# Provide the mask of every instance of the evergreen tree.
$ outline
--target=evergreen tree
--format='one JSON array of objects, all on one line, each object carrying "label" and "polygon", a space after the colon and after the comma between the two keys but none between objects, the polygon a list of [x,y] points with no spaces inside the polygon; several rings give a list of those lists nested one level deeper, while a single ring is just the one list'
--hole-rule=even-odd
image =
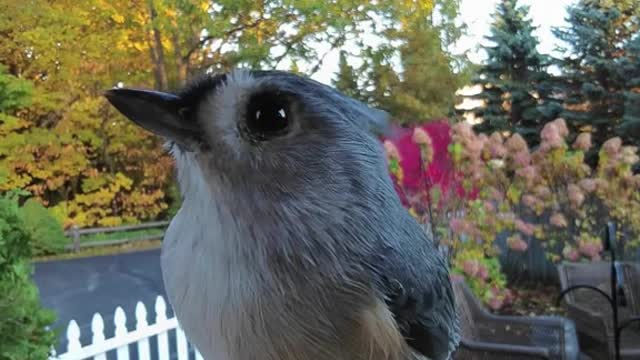
[{"label": "evergreen tree", "polygon": [[333,80],[332,83],[336,88],[342,92],[347,95],[355,98],[360,99],[361,97],[356,75],[353,67],[348,63],[347,59],[347,55],[346,51],[340,51],[339,62],[339,68],[336,79]]},{"label": "evergreen tree", "polygon": [[628,44],[626,51],[626,56],[622,63],[621,69],[623,77],[627,79],[625,88],[624,99],[624,113],[622,121],[618,129],[618,134],[626,140],[640,146],[640,33]]},{"label": "evergreen tree", "polygon": [[548,77],[546,70],[550,60],[537,51],[538,40],[533,33],[535,28],[527,16],[529,8],[518,4],[517,0],[502,0],[497,6],[494,22],[491,27],[491,35],[487,37],[493,44],[484,48],[487,55],[486,64],[479,67],[477,76],[472,83],[481,86],[481,92],[470,97],[484,101],[482,105],[472,110],[476,116],[484,120],[476,126],[476,130],[482,132],[507,131],[520,133],[530,145],[537,143],[539,131],[546,121],[551,120],[558,111],[548,111],[552,109],[547,104],[547,96],[551,92],[545,92],[543,86]]},{"label": "evergreen tree", "polygon": [[[565,109],[562,114],[573,132],[590,131],[595,146],[588,156],[594,162],[597,151],[603,142],[621,132],[626,112],[627,121],[634,118],[633,113],[624,109],[631,107],[635,96],[628,91],[625,97],[625,92],[631,85],[623,65],[630,60],[626,53],[629,49],[631,39],[638,32],[639,24],[640,0],[582,0],[569,8],[567,17],[568,27],[554,29],[554,34],[567,45],[564,50],[569,54],[561,60],[563,72],[561,78],[563,86]],[[626,122],[626,127],[632,123]]]}]

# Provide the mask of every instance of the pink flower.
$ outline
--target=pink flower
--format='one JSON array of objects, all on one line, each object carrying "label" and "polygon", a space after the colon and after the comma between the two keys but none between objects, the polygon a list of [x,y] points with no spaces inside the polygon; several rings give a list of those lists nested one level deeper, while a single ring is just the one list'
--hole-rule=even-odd
[{"label": "pink flower", "polygon": [[498,132],[493,132],[489,137],[489,141],[490,143],[503,144],[503,136]]},{"label": "pink flower", "polygon": [[568,197],[571,203],[574,207],[578,207],[581,206],[585,199],[585,197],[581,189],[577,185],[573,184],[569,184],[567,187],[568,195]]},{"label": "pink flower", "polygon": [[465,221],[459,218],[452,218],[449,223],[451,229],[453,233],[458,234],[464,233],[468,226],[467,226]]},{"label": "pink flower", "polygon": [[563,118],[558,118],[552,122],[556,125],[557,130],[558,129],[560,136],[564,138],[564,137],[568,136],[569,132],[567,127],[566,122]]},{"label": "pink flower", "polygon": [[525,167],[530,165],[531,161],[531,157],[528,151],[524,150],[522,150],[513,155],[513,160],[514,164],[520,167]]},{"label": "pink flower", "polygon": [[427,167],[432,163],[434,155],[433,150],[433,148],[429,146],[423,145],[421,151],[421,155],[424,162],[425,167]]},{"label": "pink flower", "polygon": [[468,276],[473,277],[478,273],[479,268],[479,264],[478,260],[472,259],[468,259],[463,262],[463,270]]},{"label": "pink flower", "polygon": [[484,147],[486,136],[484,137],[475,137],[475,136],[466,142],[466,147],[468,152],[467,155],[471,157],[476,157],[480,155]]},{"label": "pink flower", "polygon": [[573,145],[573,148],[577,150],[586,151],[590,149],[592,145],[591,134],[589,133],[581,133],[576,139]]},{"label": "pink flower", "polygon": [[559,132],[556,126],[553,122],[550,122],[544,125],[542,132],[541,130],[541,137],[543,140],[547,140],[554,137],[560,137]]},{"label": "pink flower", "polygon": [[516,175],[528,180],[534,180],[537,176],[537,172],[535,167],[530,165],[520,169],[516,170]]},{"label": "pink flower", "polygon": [[535,151],[531,153],[531,159],[533,163],[537,164],[545,161],[547,156],[546,151],[549,149],[543,148],[547,146],[547,145],[543,143],[539,146],[541,147]]},{"label": "pink flower", "polygon": [[621,180],[621,181],[624,187],[632,187],[634,183],[634,179],[633,175],[629,174],[624,174]]},{"label": "pink flower", "polygon": [[505,147],[503,145],[499,144],[490,144],[489,147],[489,151],[492,158],[502,158],[506,155],[507,151]]},{"label": "pink flower", "polygon": [[479,279],[486,280],[488,277],[488,271],[485,265],[480,264],[476,275]]},{"label": "pink flower", "polygon": [[620,150],[622,145],[622,141],[619,137],[615,137],[608,140],[602,145],[602,149],[607,153],[611,155],[617,154]]},{"label": "pink flower", "polygon": [[550,218],[550,223],[555,226],[561,228],[563,228],[567,226],[567,221],[564,215],[560,213],[554,213]]},{"label": "pink flower", "polygon": [[423,145],[431,145],[432,142],[430,137],[426,131],[420,127],[415,127],[413,133],[412,139],[416,144]]},{"label": "pink flower", "polygon": [[528,236],[534,235],[535,227],[533,224],[527,223],[519,219],[516,219],[514,223],[515,226],[517,230]]},{"label": "pink flower", "polygon": [[486,134],[482,133],[476,136],[476,138],[482,142],[484,144],[488,143],[489,139],[489,138]]},{"label": "pink flower", "polygon": [[485,201],[483,205],[485,210],[489,212],[495,212],[496,209],[494,204],[493,203],[489,201]]},{"label": "pink flower", "polygon": [[605,180],[600,178],[596,178],[595,180],[594,178],[594,182],[597,190],[602,191],[606,191],[608,187],[608,182]]},{"label": "pink flower", "polygon": [[632,165],[638,162],[640,159],[637,154],[637,147],[633,146],[624,146],[622,149],[622,160],[625,164]]},{"label": "pink flower", "polygon": [[580,242],[579,240],[579,252],[586,256],[592,258],[598,255],[602,250],[602,244],[598,241],[581,240]]},{"label": "pink flower", "polygon": [[562,253],[565,258],[569,260],[574,262],[578,260],[580,256],[578,250],[573,247],[569,245],[566,245],[563,250]]},{"label": "pink flower", "polygon": [[533,210],[535,210],[536,206],[539,204],[540,200],[534,196],[529,194],[526,194],[522,196],[521,200],[523,204]]},{"label": "pink flower", "polygon": [[527,242],[526,242],[521,238],[519,234],[514,234],[507,239],[507,246],[512,250],[520,252],[523,252],[527,250],[528,246]]},{"label": "pink flower", "polygon": [[504,303],[512,303],[515,299],[515,297],[510,289],[505,289],[504,292],[504,297],[503,299]]},{"label": "pink flower", "polygon": [[494,296],[490,298],[488,302],[488,306],[493,310],[499,310],[503,305],[503,301],[499,298],[500,297]]},{"label": "pink flower", "polygon": [[505,145],[509,151],[514,153],[522,151],[524,151],[528,152],[528,147],[526,142],[522,137],[522,136],[516,133],[515,133],[507,140]]},{"label": "pink flower", "polygon": [[492,187],[488,189],[488,197],[492,200],[498,201],[499,202],[503,201],[504,197],[502,193],[500,191],[493,187]]},{"label": "pink flower", "polygon": [[546,198],[550,196],[551,196],[551,191],[548,186],[538,185],[534,190],[534,191],[538,197],[542,198]]},{"label": "pink flower", "polygon": [[561,134],[561,132],[558,128],[555,122],[550,122],[545,125],[541,133],[541,137],[542,141],[541,148],[545,150],[557,148],[561,147],[564,143],[564,140]]},{"label": "pink flower", "polygon": [[451,129],[453,141],[456,142],[463,142],[472,139],[475,135],[472,129],[471,125],[465,122],[459,122],[454,124]]},{"label": "pink flower", "polygon": [[488,149],[491,156],[491,158],[503,158],[507,153],[507,149],[504,147],[502,137],[499,132],[494,132],[489,138],[487,142]]},{"label": "pink flower", "polygon": [[597,184],[595,180],[588,178],[586,178],[579,181],[578,184],[586,193],[590,193],[596,190]]},{"label": "pink flower", "polygon": [[400,159],[400,155],[397,147],[390,141],[385,139],[384,143],[384,147],[388,158],[391,159]]}]

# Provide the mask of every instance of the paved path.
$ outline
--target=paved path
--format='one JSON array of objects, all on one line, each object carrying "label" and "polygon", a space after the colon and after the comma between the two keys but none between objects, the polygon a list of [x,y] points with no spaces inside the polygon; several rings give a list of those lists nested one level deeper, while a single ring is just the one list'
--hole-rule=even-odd
[{"label": "paved path", "polygon": [[[91,338],[90,326],[92,317],[95,312],[100,312],[105,321],[105,332],[107,337],[113,336],[113,314],[117,306],[122,306],[128,316],[127,323],[128,329],[133,329],[135,325],[134,309],[137,301],[142,301],[148,309],[150,323],[154,322],[154,303],[158,295],[165,296],[159,260],[160,250],[149,250],[131,253],[39,263],[35,265],[34,279],[39,289],[43,305],[56,311],[59,316],[55,326],[59,326],[62,332],[60,344],[57,349],[59,353],[66,349],[66,326],[71,319],[75,319],[81,328],[81,343],[88,344]],[[169,316],[173,316],[169,309]]]}]

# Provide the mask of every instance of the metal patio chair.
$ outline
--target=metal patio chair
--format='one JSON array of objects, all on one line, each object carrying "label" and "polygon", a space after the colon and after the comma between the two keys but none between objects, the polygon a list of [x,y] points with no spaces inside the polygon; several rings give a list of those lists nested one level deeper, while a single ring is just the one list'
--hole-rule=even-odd
[{"label": "metal patio chair", "polygon": [[[588,342],[597,342],[602,344],[599,357],[615,359],[615,334],[611,306],[608,299],[591,289],[576,289],[566,294],[564,300],[570,318],[575,322],[578,333],[584,337],[588,337]],[[609,262],[593,262],[589,263],[566,263],[558,265],[558,269],[562,290],[579,285],[588,285],[596,288],[605,294],[611,295],[611,275]],[[618,312],[619,324],[623,325],[635,317],[640,316],[640,269],[637,264],[629,262],[619,262],[622,277],[617,296],[620,300],[618,304]],[[620,354],[622,359],[640,359],[640,328],[637,322],[625,326],[620,335]],[[593,346],[594,350],[599,350],[597,346]]]},{"label": "metal patio chair", "polygon": [[513,360],[546,359],[571,360],[586,359],[580,356],[579,346],[573,321],[562,317],[540,316],[535,317],[515,316],[499,316],[492,314],[482,307],[480,303],[463,280],[454,280],[453,284],[456,298],[456,305],[460,318],[462,330],[462,339],[460,345],[453,358],[457,360],[496,360],[509,359]]}]

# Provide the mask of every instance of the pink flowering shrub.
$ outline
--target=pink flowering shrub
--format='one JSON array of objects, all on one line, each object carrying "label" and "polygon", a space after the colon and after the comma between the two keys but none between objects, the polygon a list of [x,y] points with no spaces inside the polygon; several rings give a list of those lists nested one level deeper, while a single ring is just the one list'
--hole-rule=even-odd
[{"label": "pink flowering shrub", "polygon": [[422,223],[429,225],[436,231],[437,225],[448,223],[446,218],[452,212],[461,207],[465,197],[473,195],[463,189],[459,174],[456,173],[448,148],[451,142],[450,125],[446,120],[438,120],[426,124],[420,127],[409,129],[397,128],[393,138],[384,140],[391,175],[395,182],[396,188],[401,199],[412,214]]},{"label": "pink flowering shrub", "polygon": [[585,154],[592,146],[590,133],[580,133],[572,144],[567,143],[568,130],[563,119],[557,119],[544,127],[540,134],[541,142],[536,150],[529,149],[526,142],[517,134],[511,136],[475,134],[470,125],[461,122],[450,127],[446,121],[433,122],[415,129],[406,129],[385,143],[390,160],[390,170],[402,200],[412,215],[430,231],[438,243],[448,248],[454,273],[467,279],[477,295],[494,309],[511,300],[504,276],[497,261],[499,251],[495,243],[497,234],[507,233],[506,247],[509,252],[522,253],[529,251],[534,240],[540,243],[550,261],[598,261],[602,256],[601,233],[607,220],[614,220],[618,226],[618,245],[628,255],[640,245],[640,175],[634,175],[631,169],[639,160],[636,147],[624,146],[619,138],[610,139],[600,148],[598,168],[592,168],[584,162]]},{"label": "pink flowering shrub", "polygon": [[[448,247],[454,276],[464,276],[473,291],[489,306],[496,309],[511,301],[510,293],[505,289],[506,279],[502,273],[492,245],[493,240],[486,242],[476,241],[471,237],[479,232],[475,224],[458,215],[478,193],[464,177],[464,173],[456,169],[451,150],[452,138],[451,128],[447,121],[441,119],[413,129],[397,129],[394,138],[384,140],[391,175],[401,199],[410,212],[431,234],[437,242]],[[456,234],[471,234],[467,240],[461,240]],[[478,206],[483,203],[475,202]]]}]

